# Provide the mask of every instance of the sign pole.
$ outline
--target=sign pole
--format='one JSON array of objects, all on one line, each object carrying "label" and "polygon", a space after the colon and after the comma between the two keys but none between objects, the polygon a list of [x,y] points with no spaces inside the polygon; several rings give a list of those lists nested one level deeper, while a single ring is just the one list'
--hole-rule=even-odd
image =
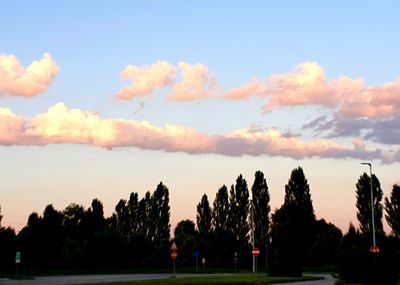
[{"label": "sign pole", "polygon": [[175,242],[174,241],[171,247],[171,257],[173,260],[173,277],[175,277],[176,271],[175,261],[177,257],[177,252],[178,248]]},{"label": "sign pole", "polygon": [[15,257],[16,271],[16,275],[18,275],[18,266],[21,261],[21,252],[19,251],[17,251]]}]

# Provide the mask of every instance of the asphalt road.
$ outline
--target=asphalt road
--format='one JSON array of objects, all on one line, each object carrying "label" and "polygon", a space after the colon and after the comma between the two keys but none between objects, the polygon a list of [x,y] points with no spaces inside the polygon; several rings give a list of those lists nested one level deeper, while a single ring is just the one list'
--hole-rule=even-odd
[{"label": "asphalt road", "polygon": [[[119,274],[117,275],[80,275],[62,276],[40,277],[35,277],[35,279],[29,280],[12,280],[0,279],[0,285],[65,285],[80,284],[84,283],[88,284],[93,283],[107,282],[126,281],[169,278],[172,274]],[[289,283],[292,285],[334,285],[335,281],[332,277],[328,275],[324,275],[324,280],[310,281],[299,282]],[[191,277],[197,276],[193,274],[177,274],[176,277]]]}]

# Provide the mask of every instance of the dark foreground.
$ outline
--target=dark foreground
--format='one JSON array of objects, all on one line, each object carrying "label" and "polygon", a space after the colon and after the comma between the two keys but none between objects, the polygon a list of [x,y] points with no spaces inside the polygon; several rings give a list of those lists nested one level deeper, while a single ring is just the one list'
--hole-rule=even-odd
[{"label": "dark foreground", "polygon": [[[0,279],[0,285],[55,285],[90,284],[95,284],[113,282],[135,281],[144,280],[157,280],[171,278],[170,274],[117,274],[115,275],[82,275],[60,276],[36,277],[34,279],[24,280],[16,280]],[[330,275],[323,275],[324,279],[313,281],[308,281],[294,282],[289,284],[296,285],[334,285],[335,281]],[[207,276],[211,277],[222,276],[232,276],[232,274],[215,274],[209,275],[187,274],[177,274],[176,278],[195,277],[202,277]]]}]

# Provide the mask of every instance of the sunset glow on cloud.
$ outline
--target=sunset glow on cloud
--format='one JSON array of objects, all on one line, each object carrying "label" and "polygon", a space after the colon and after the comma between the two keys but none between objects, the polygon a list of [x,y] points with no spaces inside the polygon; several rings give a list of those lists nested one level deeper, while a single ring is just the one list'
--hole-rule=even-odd
[{"label": "sunset glow on cloud", "polygon": [[210,73],[207,67],[202,64],[198,64],[192,65],[181,61],[178,65],[181,76],[181,80],[179,83],[176,78],[177,69],[170,63],[163,61],[159,61],[149,66],[141,67],[129,65],[121,72],[122,79],[132,79],[132,84],[124,88],[114,95],[114,98],[121,100],[131,100],[137,97],[149,95],[158,90],[172,85],[172,90],[168,97],[169,100],[176,101],[191,101],[215,96],[214,92],[217,85],[215,79]]},{"label": "sunset glow on cloud", "polygon": [[16,56],[12,55],[0,55],[0,96],[13,96],[30,97],[35,96],[45,91],[55,78],[59,71],[59,68],[53,60],[49,53],[44,53],[42,59],[38,61],[34,61],[28,66],[26,68],[22,66]]},{"label": "sunset glow on cloud", "polygon": [[215,90],[217,86],[216,80],[210,73],[208,69],[205,65],[201,64],[191,65],[184,62],[179,62],[179,68],[182,74],[182,82],[175,84],[171,93],[168,97],[168,99],[176,101],[191,101],[215,96]]},{"label": "sunset glow on cloud", "polygon": [[157,90],[172,84],[175,80],[176,72],[176,68],[172,65],[167,62],[163,61],[159,61],[149,66],[142,67],[131,65],[126,66],[124,70],[120,74],[123,79],[127,79],[132,80],[132,84],[126,87],[125,87],[114,96],[116,99],[125,100],[130,100],[136,97],[148,95]]},{"label": "sunset glow on cloud", "polygon": [[379,150],[369,150],[364,147],[360,147],[361,141],[357,141],[352,148],[342,146],[331,140],[323,139],[307,142],[296,136],[285,136],[275,129],[264,130],[251,128],[245,129],[239,129],[227,134],[219,135],[210,135],[201,133],[190,127],[168,124],[163,127],[158,127],[146,121],[139,121],[128,119],[104,119],[94,112],[84,111],[74,108],[69,108],[62,103],[51,106],[47,112],[25,119],[17,116],[7,109],[0,109],[0,144],[5,145],[38,145],[70,143],[75,144],[85,144],[109,148],[122,147],[134,147],[142,149],[156,150],[170,152],[182,152],[190,154],[210,153],[231,156],[240,156],[244,155],[257,156],[264,155],[275,156],[292,157],[297,159],[310,157],[339,158],[383,159],[387,162],[397,161],[394,156],[398,150],[390,152],[383,152]]},{"label": "sunset glow on cloud", "polygon": [[360,78],[353,79],[342,75],[339,79],[326,79],[323,68],[317,63],[313,62],[306,62],[298,65],[294,72],[268,76],[265,84],[257,82],[251,82],[226,93],[224,96],[227,99],[245,99],[255,96],[262,96],[267,97],[268,102],[264,107],[264,112],[270,112],[278,108],[302,106],[319,106],[335,110],[347,117],[358,117],[379,118],[388,117],[399,114],[400,98],[398,95],[400,91],[400,80],[389,82],[380,86],[365,86],[364,80]]}]

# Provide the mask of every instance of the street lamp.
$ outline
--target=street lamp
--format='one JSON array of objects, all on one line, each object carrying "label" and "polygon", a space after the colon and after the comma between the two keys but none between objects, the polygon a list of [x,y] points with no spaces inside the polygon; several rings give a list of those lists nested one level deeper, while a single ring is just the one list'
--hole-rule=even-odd
[{"label": "street lamp", "polygon": [[379,252],[379,248],[376,246],[375,231],[374,204],[373,188],[372,169],[372,165],[371,163],[363,162],[360,164],[364,165],[368,165],[370,169],[370,181],[371,199],[371,206],[372,224],[372,232],[373,244],[371,248],[371,252]]},{"label": "street lamp", "polygon": [[[254,205],[253,200],[250,200],[251,214],[251,226],[252,244],[252,249],[256,248],[255,247],[255,243],[254,226]],[[252,266],[253,272],[254,274],[256,270],[255,265],[255,257],[253,254],[253,262]]]}]

